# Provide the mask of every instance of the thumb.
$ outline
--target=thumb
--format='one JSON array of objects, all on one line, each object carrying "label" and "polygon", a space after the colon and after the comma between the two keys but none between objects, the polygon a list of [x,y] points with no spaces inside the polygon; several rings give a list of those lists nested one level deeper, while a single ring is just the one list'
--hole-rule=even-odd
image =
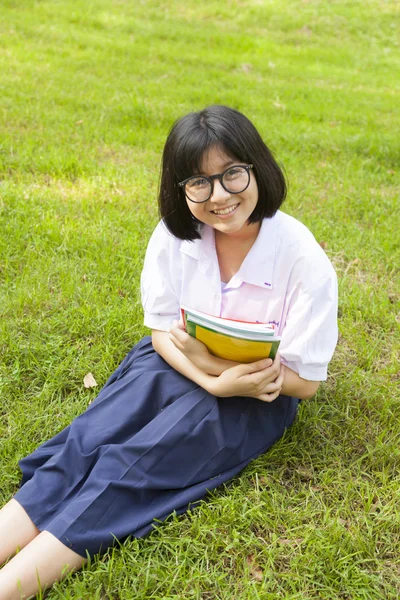
[{"label": "thumb", "polygon": [[242,374],[249,374],[260,371],[272,365],[273,361],[269,358],[268,359],[264,359],[251,363],[249,363],[241,365],[243,368]]}]

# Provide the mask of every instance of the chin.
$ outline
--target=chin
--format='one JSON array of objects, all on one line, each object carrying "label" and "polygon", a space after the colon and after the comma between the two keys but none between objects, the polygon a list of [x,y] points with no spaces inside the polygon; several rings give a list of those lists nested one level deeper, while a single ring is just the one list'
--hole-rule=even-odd
[{"label": "chin", "polygon": [[244,230],[245,224],[239,225],[218,224],[213,228],[217,229],[223,233],[230,234],[235,234],[240,232]]}]

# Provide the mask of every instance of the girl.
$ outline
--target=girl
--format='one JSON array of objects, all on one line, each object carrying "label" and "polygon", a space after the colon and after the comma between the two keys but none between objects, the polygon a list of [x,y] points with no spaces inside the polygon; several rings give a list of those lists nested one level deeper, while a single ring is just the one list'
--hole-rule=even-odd
[{"label": "girl", "polygon": [[[236,475],[255,457],[266,451],[294,421],[299,399],[311,398],[327,375],[327,367],[337,340],[337,286],[335,273],[326,255],[305,226],[279,210],[287,192],[283,174],[252,123],[242,114],[225,106],[211,106],[200,112],[189,114],[175,123],[165,144],[159,199],[161,218],[149,242],[142,277],[142,299],[146,324],[153,332],[132,349],[86,412],[75,419],[71,425],[21,461],[22,485],[15,497],[0,512],[0,563],[21,549],[0,571],[0,600],[26,597],[51,584],[69,570],[80,568],[88,557],[129,536],[142,537],[153,529],[154,519],[163,520],[174,511],[179,514],[214,488]],[[179,321],[180,304],[212,314],[235,319],[274,323],[282,339],[279,357],[240,365],[214,357],[202,343],[187,335]]]}]

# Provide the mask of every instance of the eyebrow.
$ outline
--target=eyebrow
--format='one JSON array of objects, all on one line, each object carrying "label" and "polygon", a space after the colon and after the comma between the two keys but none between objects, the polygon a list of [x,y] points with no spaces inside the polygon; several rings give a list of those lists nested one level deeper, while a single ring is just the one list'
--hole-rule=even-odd
[{"label": "eyebrow", "polygon": [[[222,171],[220,172],[224,172],[230,166],[238,164],[238,165],[242,163],[244,161],[240,161],[237,159],[233,159],[223,164],[221,168],[222,168]],[[193,176],[203,176],[207,177],[209,175],[207,175],[203,172],[199,172],[201,173],[197,173]]]}]

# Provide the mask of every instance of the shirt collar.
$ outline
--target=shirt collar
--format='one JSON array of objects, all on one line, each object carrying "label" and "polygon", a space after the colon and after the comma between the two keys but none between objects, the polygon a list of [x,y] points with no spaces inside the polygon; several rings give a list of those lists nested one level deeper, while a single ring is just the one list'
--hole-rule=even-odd
[{"label": "shirt collar", "polygon": [[193,240],[183,240],[180,244],[180,252],[192,257],[202,263],[209,263],[216,259],[214,230],[210,226],[203,225],[201,229],[201,238]]},{"label": "shirt collar", "polygon": [[274,273],[275,255],[277,243],[277,224],[275,216],[271,218],[266,218],[262,221],[260,230],[256,240],[247,255],[235,277],[247,283],[259,286],[265,289],[272,289],[274,286]]},{"label": "shirt collar", "polygon": [[[277,242],[277,225],[275,215],[271,218],[266,218],[262,221],[260,230],[256,240],[247,255],[234,279],[259,286],[265,289],[272,289],[274,285],[273,277],[274,273],[275,253]],[[200,270],[216,259],[216,255],[214,231],[211,227],[203,225],[201,232],[202,237],[193,241],[183,240],[180,245],[180,252],[192,257],[200,262],[199,266]]]}]

